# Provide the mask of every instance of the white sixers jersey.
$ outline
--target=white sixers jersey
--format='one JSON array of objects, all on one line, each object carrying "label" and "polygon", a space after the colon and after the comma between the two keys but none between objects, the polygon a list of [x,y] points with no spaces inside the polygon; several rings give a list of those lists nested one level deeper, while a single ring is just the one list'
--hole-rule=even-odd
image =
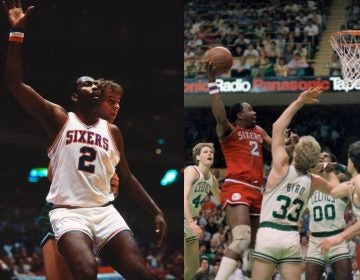
[{"label": "white sixers jersey", "polygon": [[208,179],[205,179],[204,176],[200,171],[197,166],[192,166],[198,171],[199,175],[199,179],[193,183],[189,194],[189,198],[188,201],[189,207],[192,217],[196,217],[199,213],[201,209],[201,203],[205,197],[209,194],[213,187],[213,176],[210,172],[210,175]]},{"label": "white sixers jersey", "polygon": [[89,126],[80,121],[76,115],[70,112],[67,121],[55,140],[52,146],[49,148],[48,153],[53,174],[53,178],[47,198],[48,202],[57,205],[88,207],[101,206],[115,199],[110,187],[110,181],[115,171],[115,167],[120,159],[120,155],[109,131],[107,121],[100,119],[96,124]]},{"label": "white sixers jersey", "polygon": [[309,200],[308,207],[310,214],[310,231],[313,233],[324,232],[328,232],[345,228],[344,212],[348,203],[341,199],[337,199],[327,194],[317,191],[315,191]]},{"label": "white sixers jersey", "polygon": [[298,223],[307,205],[309,197],[311,185],[311,176],[308,174],[299,174],[293,166],[289,166],[287,174],[275,188],[268,192],[264,192],[260,217],[260,222],[272,222],[283,225],[298,226]]}]

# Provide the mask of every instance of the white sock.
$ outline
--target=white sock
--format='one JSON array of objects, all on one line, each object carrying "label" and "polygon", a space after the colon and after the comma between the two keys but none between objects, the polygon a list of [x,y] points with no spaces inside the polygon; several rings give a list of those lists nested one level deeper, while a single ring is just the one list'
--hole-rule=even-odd
[{"label": "white sock", "polygon": [[223,256],[221,260],[220,266],[217,274],[215,278],[215,280],[227,280],[229,276],[233,273],[236,267],[237,263],[237,261],[228,257]]}]

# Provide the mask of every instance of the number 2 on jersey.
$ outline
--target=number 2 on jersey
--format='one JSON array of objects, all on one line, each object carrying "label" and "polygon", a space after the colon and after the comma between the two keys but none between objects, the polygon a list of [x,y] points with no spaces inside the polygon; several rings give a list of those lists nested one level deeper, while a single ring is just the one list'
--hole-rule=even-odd
[{"label": "number 2 on jersey", "polygon": [[250,154],[256,156],[260,156],[259,147],[257,142],[255,141],[249,141],[250,147]]},{"label": "number 2 on jersey", "polygon": [[96,150],[91,147],[85,146],[84,146],[80,148],[80,153],[83,154],[79,157],[78,168],[79,170],[91,173],[94,173],[95,169],[95,165],[91,164],[90,163],[94,161],[96,158]]}]

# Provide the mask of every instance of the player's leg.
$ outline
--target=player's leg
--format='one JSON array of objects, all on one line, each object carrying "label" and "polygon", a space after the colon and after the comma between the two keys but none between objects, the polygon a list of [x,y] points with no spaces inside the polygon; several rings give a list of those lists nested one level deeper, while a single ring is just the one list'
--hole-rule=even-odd
[{"label": "player's leg", "polygon": [[[300,262],[298,263],[283,263],[279,265],[280,272],[282,276],[283,280],[300,280],[301,278],[302,267],[302,263]],[[254,271],[256,269],[254,265]]]},{"label": "player's leg", "polygon": [[97,263],[95,257],[93,253],[93,243],[90,237],[86,234],[80,231],[73,230],[75,231],[70,231],[63,234],[57,243],[59,251],[63,256],[65,260],[67,265],[71,272],[74,280],[97,280]]},{"label": "player's leg", "polygon": [[325,267],[319,264],[314,263],[312,262],[308,262],[307,260],[305,268],[305,278],[308,280],[320,280],[324,272]]},{"label": "player's leg", "polygon": [[133,237],[130,231],[126,230],[117,234],[113,237],[104,245],[99,254],[100,257],[106,261],[126,279],[142,279],[144,280],[153,279],[150,273],[147,269],[145,265],[145,261],[136,242]]},{"label": "player's leg", "polygon": [[199,257],[199,244],[197,239],[189,241],[184,241],[184,279],[186,280],[190,280],[194,275],[196,273],[200,266]]},{"label": "player's leg", "polygon": [[351,265],[351,261],[350,258],[344,258],[336,261],[331,264],[331,267],[335,275],[335,279],[338,280],[352,279]]},{"label": "player's leg", "polygon": [[256,258],[253,263],[252,280],[269,280],[274,272],[276,265],[275,263],[270,262]]},{"label": "player's leg", "polygon": [[220,280],[226,279],[232,274],[235,269],[237,264],[237,260],[241,257],[243,252],[247,249],[250,243],[251,239],[251,230],[250,225],[249,206],[242,204],[236,205],[232,205],[228,204],[225,208],[225,212],[228,224],[230,226],[233,238],[232,242],[229,246],[222,258],[219,270],[215,279]]},{"label": "player's leg", "polygon": [[251,235],[251,241],[248,250],[248,260],[247,264],[246,275],[248,279],[251,279],[251,275],[253,264],[253,254],[255,246],[256,236],[259,225],[259,215],[250,215]]},{"label": "player's leg", "polygon": [[73,279],[69,270],[62,256],[58,251],[57,245],[55,239],[51,238],[52,239],[48,239],[42,247],[42,252],[43,256],[44,264],[46,279],[57,280],[69,280]]}]

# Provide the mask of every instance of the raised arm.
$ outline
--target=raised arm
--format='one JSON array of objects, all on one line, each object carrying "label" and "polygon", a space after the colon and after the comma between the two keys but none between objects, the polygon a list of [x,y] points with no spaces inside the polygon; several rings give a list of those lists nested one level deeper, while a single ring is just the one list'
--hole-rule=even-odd
[{"label": "raised arm", "polygon": [[6,85],[11,94],[15,97],[24,108],[28,112],[40,122],[48,131],[50,140],[54,138],[56,134],[65,122],[67,117],[66,111],[61,107],[46,100],[41,96],[32,88],[23,82],[22,71],[21,54],[22,42],[24,34],[23,31],[27,20],[34,7],[32,6],[28,8],[24,15],[20,2],[11,0],[6,2],[2,1],[4,7],[8,17],[8,21],[12,29],[9,36],[9,43],[7,57],[6,61],[5,78]]},{"label": "raised arm", "polygon": [[272,156],[272,168],[268,180],[268,185],[272,187],[278,183],[279,181],[285,174],[289,165],[288,159],[289,159],[287,152],[285,148],[285,137],[284,133],[297,111],[301,109],[305,104],[310,104],[318,102],[317,97],[323,90],[319,87],[315,88],[310,88],[300,94],[296,100],[289,105],[281,115],[275,122],[272,127],[272,144],[271,148]]},{"label": "raised arm", "polygon": [[216,132],[218,137],[221,138],[225,137],[229,132],[233,130],[232,124],[228,121],[226,113],[225,107],[221,98],[219,90],[215,83],[215,67],[208,60],[205,65],[206,65],[206,71],[208,79],[209,85],[209,91],[211,99],[211,105],[212,113],[216,121]]},{"label": "raised arm", "polygon": [[157,205],[145,190],[142,185],[132,173],[128,165],[125,155],[123,138],[119,129],[114,125],[109,124],[111,133],[116,143],[118,149],[121,155],[121,159],[116,169],[121,183],[120,191],[124,191],[129,198],[139,205],[145,209],[154,216],[155,222],[155,232],[159,235],[159,239],[158,243],[159,247],[163,242],[166,236],[167,230],[167,225],[163,213]]}]

